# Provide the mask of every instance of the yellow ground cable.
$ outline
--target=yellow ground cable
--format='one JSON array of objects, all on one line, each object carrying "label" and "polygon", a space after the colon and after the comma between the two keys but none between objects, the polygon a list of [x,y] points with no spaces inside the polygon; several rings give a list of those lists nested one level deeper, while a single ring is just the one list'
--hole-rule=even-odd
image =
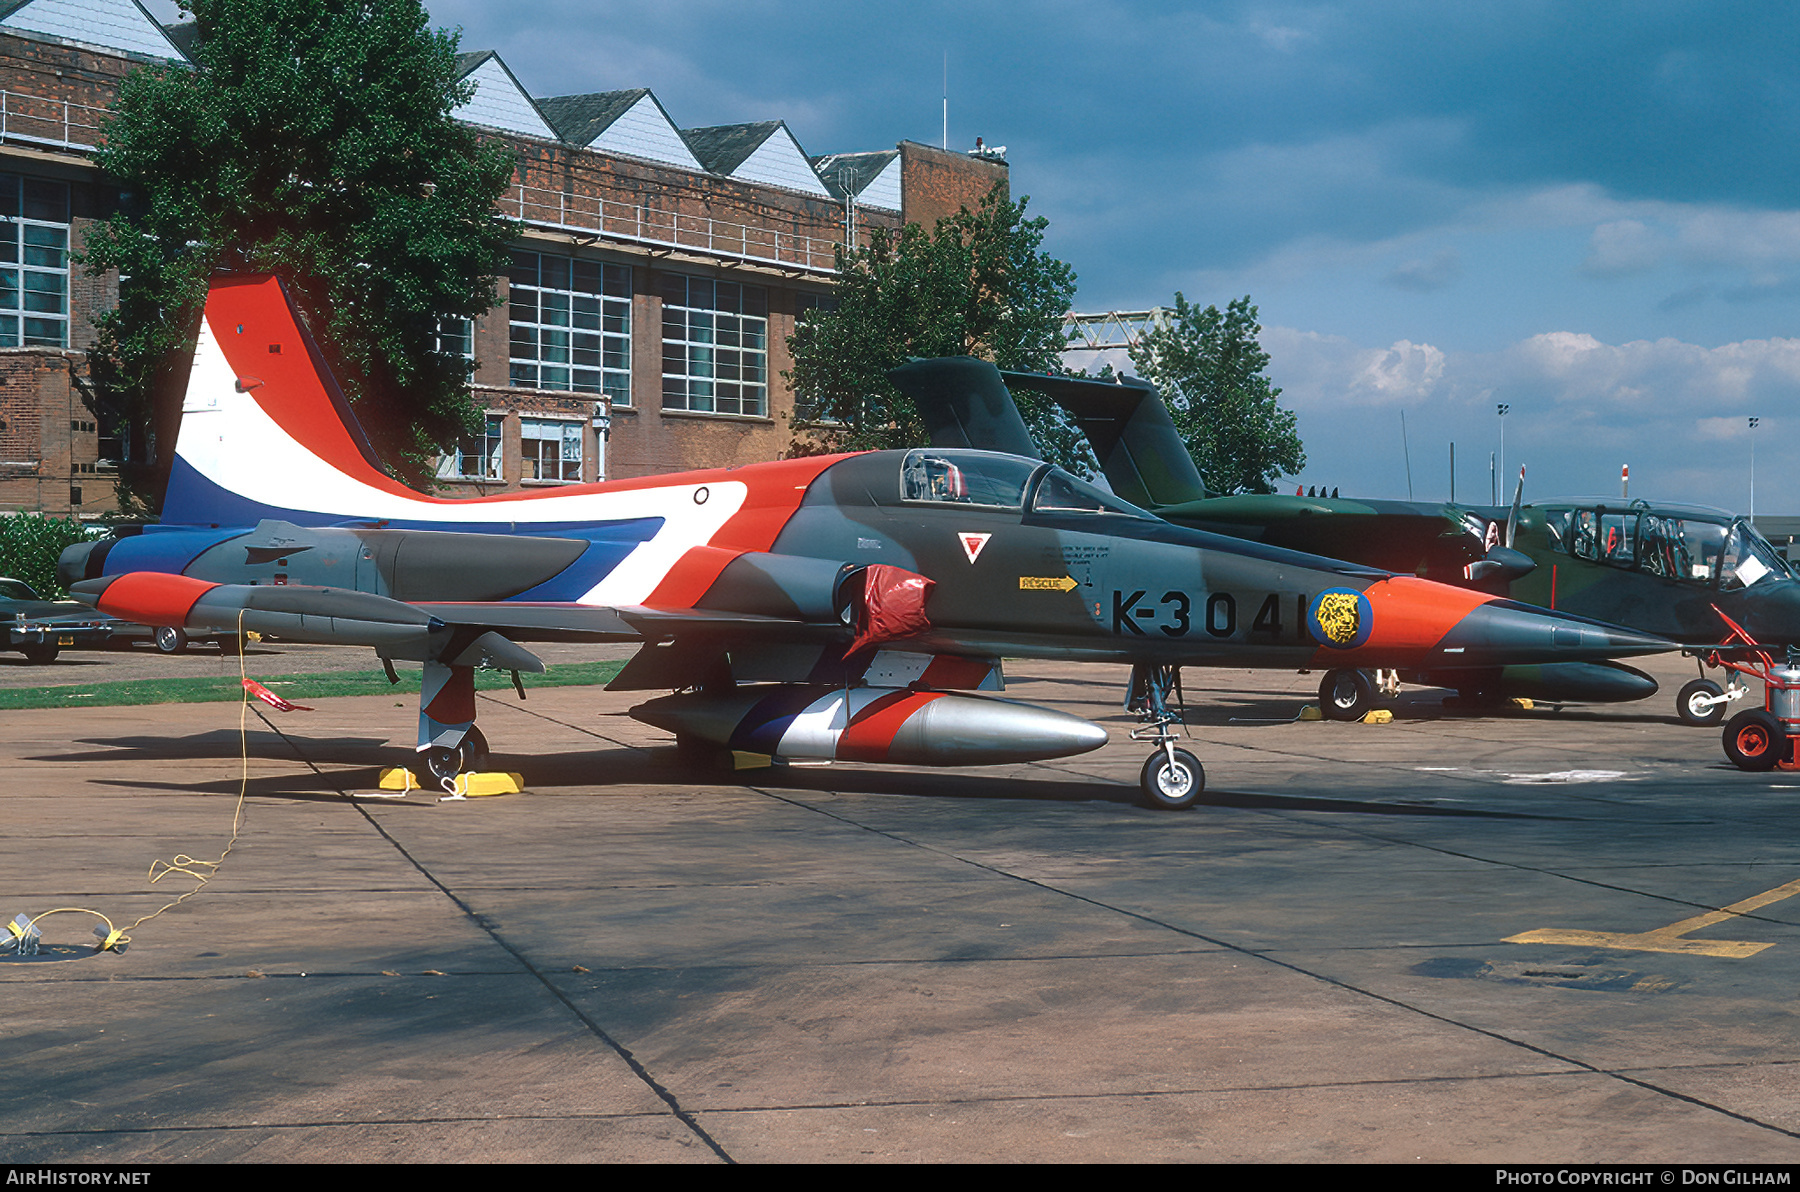
[{"label": "yellow ground cable", "polygon": [[[31,919],[26,926],[28,930],[46,917],[61,913],[80,913],[94,915],[106,925],[107,930],[97,950],[108,950],[129,942],[129,937],[116,927],[108,917],[100,912],[88,908],[74,907],[65,907],[45,911]],[[21,936],[23,931],[10,922],[7,926],[14,936]]]},{"label": "yellow ground cable", "polygon": [[[5,925],[14,937],[19,937],[44,918],[61,913],[78,913],[94,915],[105,923],[108,931],[97,949],[103,951],[118,948],[132,941],[127,931],[133,930],[198,893],[218,870],[234,846],[239,835],[248,782],[247,720],[250,691],[245,684],[240,705],[240,734],[241,772],[240,790],[234,813],[231,837],[218,861],[203,861],[178,853],[171,862],[152,860],[147,879],[153,884],[176,872],[195,878],[198,884],[192,889],[121,930],[103,913],[86,908],[76,907],[57,908],[43,912],[29,920],[24,930],[9,922]],[[240,610],[237,634],[241,682],[247,684],[247,672],[243,650],[246,640],[243,624],[244,610]]]},{"label": "yellow ground cable", "polygon": [[[250,692],[246,684],[242,689],[240,707],[240,738],[241,770],[240,791],[234,811],[231,837],[217,861],[196,860],[184,854],[177,854],[171,862],[152,860],[147,879],[153,884],[173,873],[179,873],[195,878],[198,884],[192,889],[149,914],[138,919],[124,930],[132,930],[187,900],[204,888],[232,850],[239,836],[248,783],[247,721]],[[247,683],[247,672],[244,653],[245,635],[243,628],[244,609],[239,610],[237,640],[241,682]],[[130,936],[118,932],[118,942],[130,943]],[[202,873],[201,868],[211,872]]]}]

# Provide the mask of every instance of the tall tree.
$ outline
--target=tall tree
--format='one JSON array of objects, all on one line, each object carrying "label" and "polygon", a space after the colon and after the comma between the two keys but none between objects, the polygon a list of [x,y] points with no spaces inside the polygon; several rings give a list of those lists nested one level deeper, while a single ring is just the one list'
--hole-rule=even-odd
[{"label": "tall tree", "polygon": [[1272,384],[1264,371],[1271,359],[1258,343],[1258,311],[1247,296],[1229,303],[1226,310],[1190,305],[1178,291],[1170,325],[1149,330],[1129,353],[1140,374],[1159,388],[1209,490],[1218,493],[1269,493],[1280,475],[1298,473],[1305,465],[1305,454],[1297,432],[1295,414],[1276,405],[1281,390]]},{"label": "tall tree", "polygon": [[[479,416],[467,394],[468,361],[437,347],[441,319],[477,317],[496,304],[495,286],[514,227],[493,206],[513,174],[513,156],[501,146],[483,143],[451,114],[471,93],[457,75],[457,34],[431,28],[420,0],[179,0],[197,24],[194,66],[143,67],[125,78],[96,160],[123,192],[117,215],[90,230],[82,260],[92,274],[116,268],[124,278],[118,308],[100,320],[93,375],[139,427],[154,424],[163,468],[171,455],[177,390],[210,277],[218,269],[281,275],[387,464],[405,479],[423,482],[436,449],[473,429]],[[139,497],[157,481],[139,474]]]},{"label": "tall tree", "polygon": [[[887,372],[910,357],[979,356],[1004,369],[1062,373],[1063,322],[1076,288],[1072,267],[1040,251],[1048,220],[1025,217],[1028,198],[1012,203],[997,185],[977,206],[939,220],[931,232],[913,223],[896,230],[873,228],[867,246],[839,254],[835,310],[809,312],[788,342],[795,366],[785,375],[799,397],[800,411],[795,417],[796,451],[881,449],[922,445],[928,437],[915,407],[887,380]],[[1057,415],[1053,406],[1034,392],[1015,395],[1048,457],[1080,463],[1080,433]]]}]

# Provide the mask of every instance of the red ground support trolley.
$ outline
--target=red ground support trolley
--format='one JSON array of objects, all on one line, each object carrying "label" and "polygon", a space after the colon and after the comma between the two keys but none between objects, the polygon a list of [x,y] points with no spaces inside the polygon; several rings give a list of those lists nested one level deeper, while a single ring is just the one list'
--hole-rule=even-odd
[{"label": "red ground support trolley", "polygon": [[1793,647],[1788,647],[1786,660],[1778,664],[1768,648],[1757,643],[1743,628],[1719,611],[1732,633],[1721,646],[1695,652],[1707,666],[1720,667],[1740,676],[1761,678],[1765,689],[1763,707],[1742,710],[1727,720],[1723,732],[1723,749],[1729,761],[1745,771],[1800,770],[1800,662]]}]

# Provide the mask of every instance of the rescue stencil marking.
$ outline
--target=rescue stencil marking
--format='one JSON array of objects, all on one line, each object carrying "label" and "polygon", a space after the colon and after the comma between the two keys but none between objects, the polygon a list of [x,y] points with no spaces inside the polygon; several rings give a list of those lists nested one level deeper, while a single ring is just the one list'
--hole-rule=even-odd
[{"label": "rescue stencil marking", "polygon": [[1504,943],[1538,943],[1701,955],[1728,958],[1746,958],[1773,946],[1772,942],[1688,940],[1683,937],[1693,932],[1751,912],[1800,893],[1800,880],[1796,880],[1715,911],[1708,912],[1643,933],[1620,933],[1557,929],[1539,929],[1505,938]]},{"label": "rescue stencil marking", "polygon": [[1019,581],[1020,591],[1033,590],[1052,590],[1066,592],[1079,586],[1076,580],[1069,576],[1053,577],[1032,577],[1020,576]]},{"label": "rescue stencil marking", "polygon": [[957,535],[970,564],[974,564],[987,543],[992,536],[991,533],[964,533]]}]

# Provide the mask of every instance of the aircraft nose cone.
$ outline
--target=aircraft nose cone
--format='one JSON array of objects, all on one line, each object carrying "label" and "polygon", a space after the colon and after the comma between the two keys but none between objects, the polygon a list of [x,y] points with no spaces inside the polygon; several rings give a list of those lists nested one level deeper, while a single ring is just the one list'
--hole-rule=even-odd
[{"label": "aircraft nose cone", "polygon": [[[1757,641],[1765,644],[1784,645],[1800,643],[1800,583],[1790,580],[1764,580],[1746,592],[1739,608],[1726,604],[1721,606]],[[1723,622],[1714,617],[1717,638],[1722,639],[1726,630]]]},{"label": "aircraft nose cone", "polygon": [[1473,608],[1446,634],[1434,652],[1443,663],[1464,666],[1593,661],[1663,652],[1677,648],[1674,643],[1631,629],[1505,601],[1494,601]]}]

